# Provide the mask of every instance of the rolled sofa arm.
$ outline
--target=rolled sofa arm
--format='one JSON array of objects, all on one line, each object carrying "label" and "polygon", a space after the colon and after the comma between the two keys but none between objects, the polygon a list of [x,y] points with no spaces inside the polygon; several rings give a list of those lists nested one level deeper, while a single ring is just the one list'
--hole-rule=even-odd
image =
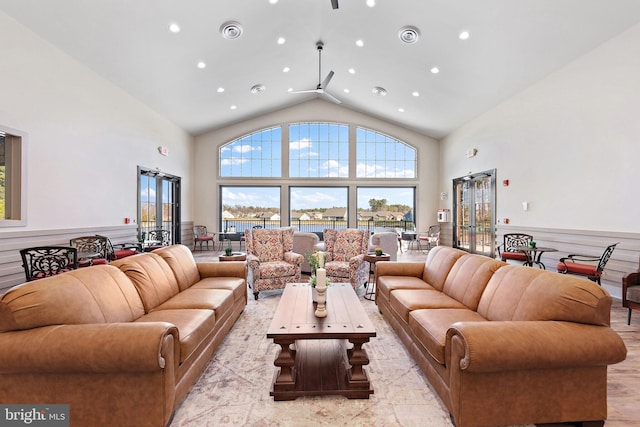
[{"label": "rolled sofa arm", "polygon": [[212,277],[231,277],[246,278],[247,263],[243,261],[227,261],[225,262],[203,262],[197,263],[197,267],[200,274],[201,278]]},{"label": "rolled sofa arm", "polygon": [[81,372],[86,373],[141,372],[157,371],[169,364],[176,364],[179,359],[179,347],[178,330],[174,325],[164,322],[127,322],[118,323],[71,325],[56,325],[24,330],[0,333],[0,374]]},{"label": "rolled sofa arm", "polygon": [[378,261],[376,264],[376,271],[377,277],[386,276],[410,276],[422,278],[425,266],[425,262],[408,262],[386,261]]},{"label": "rolled sofa arm", "polygon": [[471,372],[493,372],[511,370],[557,368],[583,366],[603,366],[617,363],[625,360],[627,350],[620,336],[609,327],[560,321],[490,321],[488,322],[460,322],[453,324],[447,333],[445,355],[447,363],[454,363],[459,360],[459,369]]}]

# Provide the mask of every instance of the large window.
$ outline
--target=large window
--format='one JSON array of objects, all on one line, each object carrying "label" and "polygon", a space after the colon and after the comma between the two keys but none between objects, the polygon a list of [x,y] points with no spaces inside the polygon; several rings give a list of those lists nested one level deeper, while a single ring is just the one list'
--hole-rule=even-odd
[{"label": "large window", "polygon": [[282,174],[281,169],[282,159],[281,148],[282,132],[280,127],[272,127],[240,138],[225,145],[220,149],[219,156],[219,172],[221,177],[280,177]]},{"label": "large window", "polygon": [[290,204],[291,208],[290,217],[290,225],[297,227],[298,230],[306,232],[321,232],[326,228],[347,228],[348,224],[348,187],[341,186],[339,187],[331,186],[333,187],[290,187]]},{"label": "large window", "polygon": [[181,178],[154,170],[138,167],[138,219],[140,239],[145,240],[149,230],[165,230],[169,232],[169,239],[171,243],[181,243]]},{"label": "large window", "polygon": [[349,177],[349,127],[345,125],[326,123],[301,123],[289,125],[289,159],[290,164],[289,177]]},{"label": "large window", "polygon": [[0,126],[0,226],[6,227],[26,225],[26,212],[24,208],[24,204],[26,200],[25,192],[26,186],[23,185],[24,179],[26,175],[26,166],[24,163],[24,154],[26,151],[26,134],[9,128],[4,128]]},{"label": "large window", "polygon": [[[220,230],[234,229],[241,230],[248,226],[272,226],[291,225],[307,231],[320,231],[325,227],[341,228],[348,227],[371,228],[387,226],[402,229],[413,228],[417,166],[417,150],[408,144],[376,131],[346,124],[322,122],[307,122],[267,128],[244,136],[221,146],[219,150],[219,176],[224,183],[220,187]],[[281,218],[280,209],[288,209],[289,218]],[[358,201],[350,200],[357,194]]]},{"label": "large window", "polygon": [[394,228],[399,231],[415,228],[413,210],[415,202],[415,187],[357,187],[357,209],[359,221],[358,222],[360,228],[365,228],[373,230],[376,228]]},{"label": "large window", "polygon": [[280,227],[281,223],[280,206],[280,188],[275,186],[222,186],[220,195],[221,217],[221,222],[220,231],[234,230],[239,232],[249,228],[257,227],[266,228],[275,228]]}]

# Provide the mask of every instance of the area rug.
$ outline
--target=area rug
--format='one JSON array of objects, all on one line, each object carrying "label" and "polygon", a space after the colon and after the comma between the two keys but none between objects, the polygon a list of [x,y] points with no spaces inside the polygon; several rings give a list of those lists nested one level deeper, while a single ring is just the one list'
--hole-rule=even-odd
[{"label": "area rug", "polygon": [[266,335],[272,316],[280,299],[281,291],[261,292],[259,300],[250,299],[243,313],[186,398],[176,411],[170,427],[186,426],[192,427],[229,425],[240,426],[420,426],[448,427],[453,426],[442,402],[430,388],[425,377],[388,324],[379,313],[374,302],[366,300],[360,295],[361,302],[376,328],[377,336],[365,345],[371,363],[365,368],[374,390],[369,399],[349,399],[339,396],[304,397],[291,401],[274,402],[269,394],[275,371],[274,361],[278,348]]}]

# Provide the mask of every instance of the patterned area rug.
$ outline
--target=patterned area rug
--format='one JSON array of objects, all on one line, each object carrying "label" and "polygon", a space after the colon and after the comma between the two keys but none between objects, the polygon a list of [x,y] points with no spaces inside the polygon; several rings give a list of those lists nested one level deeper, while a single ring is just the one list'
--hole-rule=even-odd
[{"label": "patterned area rug", "polygon": [[370,358],[370,364],[365,368],[375,392],[369,399],[349,399],[339,396],[304,397],[291,401],[274,402],[269,393],[276,369],[273,363],[278,348],[266,335],[272,316],[280,299],[281,291],[262,292],[257,302],[251,297],[243,313],[189,394],[175,413],[170,427],[186,426],[193,427],[226,425],[241,426],[360,426],[452,426],[448,413],[403,345],[378,311],[375,303],[360,296],[361,301],[376,328],[377,336],[364,346]]}]

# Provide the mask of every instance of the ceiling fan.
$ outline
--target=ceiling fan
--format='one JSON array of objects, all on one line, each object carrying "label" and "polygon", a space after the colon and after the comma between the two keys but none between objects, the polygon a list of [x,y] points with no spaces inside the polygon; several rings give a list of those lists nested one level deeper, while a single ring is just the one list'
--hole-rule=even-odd
[{"label": "ceiling fan", "polygon": [[321,81],[321,56],[324,44],[320,40],[316,44],[319,56],[318,84],[316,88],[307,90],[292,91],[291,93],[316,93],[323,96],[336,103],[339,104],[342,102],[336,98],[332,95],[325,91],[327,86],[331,80],[334,74],[334,71],[330,71],[323,81]]}]

